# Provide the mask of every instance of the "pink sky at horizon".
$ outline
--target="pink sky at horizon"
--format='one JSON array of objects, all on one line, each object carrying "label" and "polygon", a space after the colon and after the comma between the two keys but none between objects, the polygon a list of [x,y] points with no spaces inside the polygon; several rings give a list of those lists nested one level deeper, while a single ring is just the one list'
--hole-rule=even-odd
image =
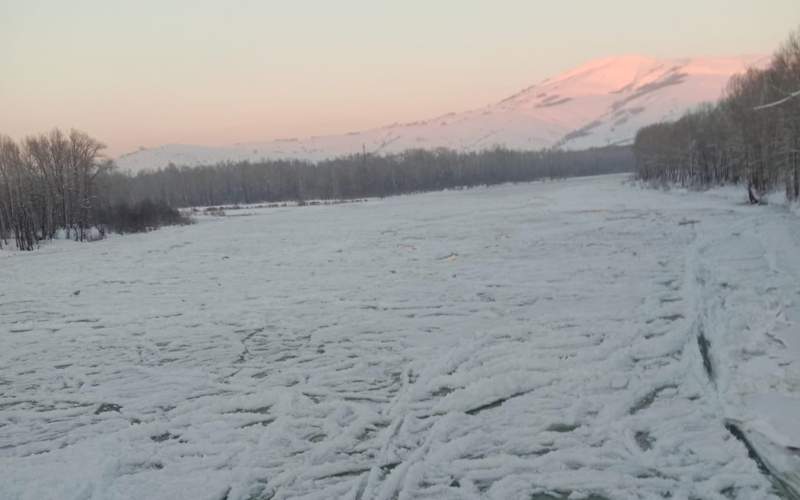
[{"label": "pink sky at horizon", "polygon": [[800,9],[795,0],[765,2],[729,0],[676,0],[664,5],[628,0],[553,4],[519,0],[491,2],[443,0],[439,1],[373,2],[362,0],[276,2],[154,1],[76,0],[72,2],[0,0],[0,52],[5,70],[0,82],[0,132],[16,138],[57,127],[82,129],[108,144],[108,156],[168,143],[216,145],[338,133],[415,120],[484,105],[595,58],[634,53],[658,57],[726,56],[771,53],[800,21]]}]

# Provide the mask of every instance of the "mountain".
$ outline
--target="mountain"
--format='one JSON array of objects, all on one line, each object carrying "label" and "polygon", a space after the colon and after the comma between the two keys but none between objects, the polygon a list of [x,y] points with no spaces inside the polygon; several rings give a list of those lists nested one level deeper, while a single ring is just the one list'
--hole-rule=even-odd
[{"label": "mountain", "polygon": [[524,89],[501,101],[470,111],[446,114],[434,118],[345,134],[238,144],[227,147],[214,147],[187,145],[167,145],[145,149],[121,156],[116,162],[122,169],[137,170],[162,167],[172,163],[179,165],[211,164],[225,161],[256,160],[267,158],[298,158],[314,160],[361,152],[363,148],[372,153],[391,153],[413,148],[448,148],[465,151],[479,150],[501,145],[509,148],[527,150],[556,147],[572,149],[631,143],[638,128],[652,123],[674,119],[701,103],[719,98],[730,76],[762,62],[764,57],[660,59],[633,55],[591,61],[577,68]]}]

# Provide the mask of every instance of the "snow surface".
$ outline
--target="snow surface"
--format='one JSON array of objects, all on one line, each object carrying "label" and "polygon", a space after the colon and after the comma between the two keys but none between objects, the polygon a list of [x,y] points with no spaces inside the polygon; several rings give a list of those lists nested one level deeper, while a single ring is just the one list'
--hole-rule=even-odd
[{"label": "snow surface", "polygon": [[[735,421],[772,469],[797,480],[800,371],[799,218],[782,208],[745,206],[743,190],[704,194],[644,190],[625,182],[625,175],[417,195],[347,205],[240,210],[235,216],[198,218],[198,224],[84,244],[60,241],[32,253],[0,251],[0,499],[324,499],[737,498],[774,498],[772,483],[724,424]],[[710,344],[711,377],[706,371],[698,340],[699,331]]]},{"label": "snow surface", "polygon": [[685,111],[703,102],[718,100],[732,75],[765,61],[763,57],[661,59],[632,55],[597,60],[525,89],[497,103],[461,113],[454,113],[415,122],[389,125],[381,128],[338,135],[238,144],[227,147],[216,147],[174,144],[141,150],[119,157],[116,162],[122,169],[135,171],[167,166],[170,162],[179,165],[212,164],[227,161],[258,160],[265,158],[297,158],[315,160],[362,152],[362,147],[373,153],[391,153],[417,148],[432,149],[443,147],[461,151],[478,151],[501,145],[512,149],[531,150],[554,147],[573,149],[631,143],[638,129],[652,123],[679,118]]}]

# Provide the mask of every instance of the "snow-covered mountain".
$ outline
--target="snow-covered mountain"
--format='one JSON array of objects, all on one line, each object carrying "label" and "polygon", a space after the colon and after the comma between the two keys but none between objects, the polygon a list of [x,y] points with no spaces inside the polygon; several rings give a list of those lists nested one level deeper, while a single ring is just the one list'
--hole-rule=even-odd
[{"label": "snow-covered mountain", "polygon": [[721,95],[730,76],[762,61],[763,57],[660,59],[633,55],[591,61],[577,68],[524,89],[501,101],[470,111],[447,114],[424,120],[346,134],[239,144],[227,147],[213,147],[189,145],[166,145],[137,151],[117,158],[117,164],[123,169],[138,170],[162,167],[172,163],[179,165],[211,164],[224,161],[255,160],[266,158],[299,158],[315,160],[359,152],[388,153],[414,148],[448,148],[468,151],[486,149],[498,145],[525,150],[555,147],[570,149],[630,143],[639,127],[656,122],[673,119],[702,102],[715,100]]}]

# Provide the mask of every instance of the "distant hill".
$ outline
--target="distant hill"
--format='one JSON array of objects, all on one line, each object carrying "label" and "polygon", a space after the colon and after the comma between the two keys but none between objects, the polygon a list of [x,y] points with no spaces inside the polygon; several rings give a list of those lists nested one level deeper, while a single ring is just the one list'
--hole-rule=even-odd
[{"label": "distant hill", "polygon": [[213,164],[224,161],[257,160],[264,158],[297,158],[318,160],[362,151],[362,147],[373,153],[391,153],[413,148],[431,149],[441,147],[462,151],[483,150],[497,145],[526,150],[554,147],[576,149],[617,144],[630,144],[638,128],[652,123],[677,118],[687,110],[705,101],[712,101],[720,97],[729,78],[753,65],[760,65],[766,58],[752,56],[725,58],[658,59],[635,55],[630,55],[592,61],[577,68],[524,89],[502,101],[469,111],[447,114],[428,119],[346,134],[238,144],[227,147],[214,147],[172,144],[141,150],[119,157],[116,162],[121,168],[135,171],[162,167],[172,163],[179,165]]}]

